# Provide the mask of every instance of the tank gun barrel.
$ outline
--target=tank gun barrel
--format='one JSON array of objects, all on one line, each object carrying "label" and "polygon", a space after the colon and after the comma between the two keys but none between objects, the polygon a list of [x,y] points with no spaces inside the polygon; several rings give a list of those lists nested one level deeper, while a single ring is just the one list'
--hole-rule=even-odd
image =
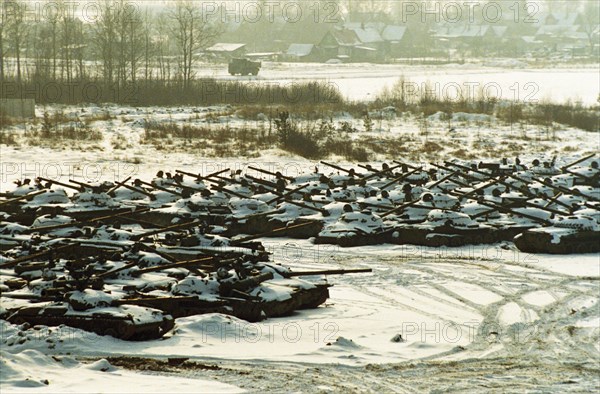
[{"label": "tank gun barrel", "polygon": [[[473,181],[478,181],[479,179],[469,174],[464,172],[464,170],[460,171],[460,175],[468,180]],[[446,166],[431,162],[430,165],[431,165],[437,168],[442,169],[449,172],[453,172],[455,170]],[[461,170],[463,169],[458,169]]]},{"label": "tank gun barrel", "polygon": [[[110,219],[116,218],[122,216],[143,213],[152,209],[147,207],[134,211],[130,210],[132,209],[119,210],[119,212],[109,215],[102,216],[80,221],[73,222],[41,227],[31,228],[25,230],[24,233],[42,232],[46,232],[64,228],[81,226],[87,224]],[[128,218],[126,219],[135,221],[138,219]]]},{"label": "tank gun barrel", "polygon": [[[353,173],[351,170],[348,170],[344,168],[324,161],[320,161],[320,163],[332,168],[333,168],[346,173],[351,174]],[[364,175],[354,172],[354,176],[355,175],[360,178],[363,178],[364,176]]]},{"label": "tank gun barrel", "polygon": [[179,262],[172,263],[158,266],[145,268],[134,271],[134,275],[137,276],[147,273],[156,272],[168,269],[179,268],[183,268],[201,265],[208,265],[204,263],[212,262],[216,257],[210,256],[196,259]]},{"label": "tank gun barrel", "polygon": [[474,194],[475,194],[480,191],[497,183],[499,183],[499,179],[493,179],[483,185],[476,188],[468,192],[464,193],[458,193],[456,192],[452,193],[463,198],[467,198]]},{"label": "tank gun barrel", "polygon": [[[242,199],[246,199],[249,197],[247,196],[246,196],[221,186],[215,184],[211,186],[211,188],[221,192],[235,196]],[[206,179],[209,181],[213,181],[212,182],[216,183],[218,182],[210,179]]]},{"label": "tank gun barrel", "polygon": [[538,223],[551,226],[552,222],[535,216],[520,212],[514,210],[510,208],[489,203],[490,202],[480,202],[481,205],[484,205],[497,210],[504,213],[508,213],[526,218]]},{"label": "tank gun barrel", "polygon": [[74,186],[69,184],[54,180],[43,177],[37,177],[38,180],[50,183],[51,185],[54,184],[67,188],[75,190],[79,192],[85,191],[84,190],[84,188],[80,186]]},{"label": "tank gun barrel", "polygon": [[137,179],[136,181],[143,185],[168,193],[174,195],[181,197],[182,197],[182,193],[172,190],[163,187],[152,183],[150,183]]},{"label": "tank gun barrel", "polygon": [[314,223],[312,222],[306,222],[288,226],[279,228],[266,232],[241,238],[232,241],[229,243],[233,246],[238,245],[256,239],[269,236],[276,233],[293,229],[303,227]]},{"label": "tank gun barrel", "polygon": [[250,288],[255,287],[266,281],[274,278],[273,272],[266,272],[237,281],[233,282],[221,282],[220,287],[220,293],[222,296],[226,296],[235,290],[240,291],[244,291]]},{"label": "tank gun barrel", "polygon": [[371,273],[373,269],[367,268],[365,269],[342,269],[322,270],[308,271],[292,272],[286,275],[286,277],[311,276],[316,275],[341,275],[359,273]]},{"label": "tank gun barrel", "polygon": [[201,181],[217,175],[219,175],[228,171],[230,171],[230,167],[226,169],[217,171],[208,175],[204,176],[203,176],[199,174],[195,174],[188,172],[180,170],[174,170],[178,173],[189,176]]},{"label": "tank gun barrel", "polygon": [[24,256],[21,256],[10,261],[0,264],[0,269],[11,268],[22,262],[28,261],[45,256],[52,253],[56,253],[64,251],[79,245],[79,242],[75,242],[68,244],[59,246],[54,248],[50,248],[46,250]]},{"label": "tank gun barrel", "polygon": [[91,190],[93,190],[97,188],[87,183],[79,181],[73,179],[69,179],[69,182],[79,185],[80,187],[87,188]]},{"label": "tank gun barrel", "polygon": [[[390,167],[389,168],[376,171],[369,175],[364,177],[364,180],[368,180],[377,176],[382,175],[386,173],[390,173],[394,170],[402,166],[401,164],[397,164],[397,165]],[[365,166],[358,164],[359,167],[369,170],[369,168]],[[371,172],[374,169],[370,169]]]},{"label": "tank gun barrel", "polygon": [[568,164],[562,167],[561,166],[561,170],[566,171],[567,169],[576,165],[591,158],[597,156],[595,155],[597,154],[593,153]]},{"label": "tank gun barrel", "polygon": [[267,201],[267,204],[271,205],[270,204],[278,202],[283,199],[309,186],[309,184],[304,184],[300,186],[284,193],[285,194],[282,194],[276,198]]},{"label": "tank gun barrel", "polygon": [[248,169],[263,173],[269,175],[277,177],[280,177],[291,182],[295,181],[294,180],[294,178],[287,176],[284,175],[280,173],[278,174],[276,173],[251,166],[248,166]]},{"label": "tank gun barrel", "polygon": [[43,189],[45,190],[39,190],[13,198],[7,200],[1,201],[0,200],[0,205],[3,205],[12,203],[32,198],[38,195],[45,193],[47,190]]},{"label": "tank gun barrel", "polygon": [[202,224],[202,221],[191,221],[177,224],[162,228],[150,231],[135,235],[130,238],[133,240],[139,240],[145,237],[156,235],[164,232],[189,228]]},{"label": "tank gun barrel", "polygon": [[132,177],[130,176],[124,180],[120,182],[117,182],[112,188],[107,191],[107,194],[114,197],[114,193],[117,189],[126,184]]},{"label": "tank gun barrel", "polygon": [[391,210],[388,211],[380,215],[381,218],[388,216],[393,213],[397,212],[413,205],[414,205],[421,200],[420,199],[416,199],[416,200],[411,201],[400,205]]},{"label": "tank gun barrel", "polygon": [[394,184],[398,183],[402,181],[417,172],[421,171],[423,167],[419,167],[412,170],[392,180],[386,184],[381,187],[381,190],[383,190]]}]

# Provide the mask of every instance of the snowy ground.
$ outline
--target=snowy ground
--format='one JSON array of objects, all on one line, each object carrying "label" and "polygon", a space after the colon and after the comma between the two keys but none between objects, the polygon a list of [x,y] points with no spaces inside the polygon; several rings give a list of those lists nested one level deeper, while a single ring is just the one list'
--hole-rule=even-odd
[{"label": "snowy ground", "polygon": [[[163,107],[121,107],[109,106],[40,106],[36,107],[37,121],[10,126],[6,131],[14,136],[16,143],[1,146],[2,154],[0,161],[0,190],[6,189],[13,180],[20,178],[41,176],[65,182],[70,178],[82,181],[119,180],[132,176],[149,179],[159,170],[172,171],[179,169],[204,174],[227,168],[244,170],[250,165],[274,172],[278,170],[285,175],[294,176],[301,172],[311,171],[318,163],[298,157],[277,149],[246,148],[244,157],[236,156],[237,147],[235,141],[223,142],[169,138],[144,142],[144,124],[148,119],[162,123],[214,128],[249,129],[258,132],[269,128],[269,120],[250,120],[243,118],[235,107],[219,106],[206,108],[190,107],[167,108]],[[398,114],[375,118],[377,111],[373,111],[373,131],[366,132],[363,119],[357,119],[344,112],[331,114],[333,127],[339,128],[346,121],[358,131],[337,136],[351,139],[356,146],[367,148],[371,162],[389,161],[393,159],[425,164],[454,158],[479,160],[518,157],[530,161],[535,158],[550,161],[554,155],[565,160],[600,151],[599,135],[555,124],[552,128],[518,124],[504,124],[485,114],[454,113],[452,120],[442,120],[439,113],[428,117],[426,124],[410,115]],[[78,141],[44,140],[30,136],[31,130],[41,130],[41,119],[45,111],[52,115],[60,111],[68,121],[62,125],[89,122],[90,128],[103,134],[101,140],[84,142]],[[330,156],[322,159],[343,163],[345,158]],[[224,157],[215,147],[229,146]],[[301,121],[301,127],[317,127],[315,120],[311,125]],[[107,113],[111,119],[101,119]]]},{"label": "snowy ground", "polygon": [[424,83],[429,82],[436,93],[453,97],[456,85],[460,86],[460,92],[466,96],[472,87],[476,93],[481,88],[489,88],[487,96],[527,102],[552,98],[553,101],[562,102],[568,99],[589,104],[596,103],[599,96],[600,76],[598,67],[593,65],[569,66],[565,68],[544,69],[528,68],[522,61],[491,60],[480,63],[436,65],[432,66],[399,64],[389,65],[355,64],[285,63],[263,62],[263,66],[258,77],[232,77],[228,74],[226,65],[207,64],[198,67],[197,75],[225,80],[246,80],[256,83],[271,83],[288,84],[296,81],[309,80],[317,80],[326,81],[336,85],[344,96],[353,100],[368,100],[374,98],[384,87],[392,87],[402,76],[420,92],[424,89]]}]

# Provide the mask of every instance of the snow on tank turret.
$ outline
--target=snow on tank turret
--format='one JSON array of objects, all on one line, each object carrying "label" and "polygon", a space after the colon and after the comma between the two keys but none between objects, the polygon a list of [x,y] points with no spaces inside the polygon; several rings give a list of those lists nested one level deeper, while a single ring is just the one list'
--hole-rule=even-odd
[{"label": "snow on tank turret", "polygon": [[379,216],[374,214],[369,210],[363,210],[359,212],[353,211],[351,207],[346,204],[345,211],[337,221],[327,224],[316,238],[315,243],[328,243],[337,244],[341,246],[354,246],[371,244],[376,242],[378,235],[383,231],[384,227],[383,220]]},{"label": "snow on tank turret", "polygon": [[556,217],[551,226],[533,229],[527,231],[518,235],[513,239],[518,249],[524,252],[531,253],[567,254],[576,253],[596,253],[600,252],[600,226],[594,218],[580,215]]}]

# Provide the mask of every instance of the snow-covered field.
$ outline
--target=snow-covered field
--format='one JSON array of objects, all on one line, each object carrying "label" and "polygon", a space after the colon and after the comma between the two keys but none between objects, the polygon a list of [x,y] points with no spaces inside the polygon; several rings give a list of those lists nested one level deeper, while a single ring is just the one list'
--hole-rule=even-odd
[{"label": "snow-covered field", "polygon": [[[93,182],[99,180],[121,180],[129,176],[151,179],[158,170],[171,171],[178,169],[200,173],[208,173],[227,168],[245,170],[249,165],[291,176],[314,169],[316,161],[307,160],[276,148],[268,149],[249,148],[243,156],[235,156],[237,147],[230,144],[229,155],[222,155],[214,148],[227,144],[222,142],[168,138],[152,141],[144,141],[146,119],[160,123],[235,130],[247,129],[257,133],[269,128],[269,121],[265,115],[256,120],[249,120],[238,114],[239,108],[230,106],[196,107],[133,107],[107,105],[103,106],[36,106],[37,122],[13,125],[5,130],[14,136],[16,144],[2,145],[2,156],[0,160],[0,190],[7,188],[15,179],[42,176],[60,181],[76,180]],[[364,120],[355,118],[345,112],[331,113],[332,125],[339,129],[345,122],[357,130],[341,137],[351,139],[357,146],[374,147],[369,156],[371,162],[402,160],[424,164],[455,158],[464,159],[497,159],[501,157],[513,158],[517,156],[526,161],[537,159],[550,161],[554,155],[565,160],[600,151],[600,142],[596,134],[556,124],[549,128],[524,124],[505,124],[486,114],[454,113],[451,120],[441,120],[440,113],[429,116],[424,127],[423,120],[408,114],[382,114],[381,109],[372,109],[372,131],[365,131]],[[52,115],[59,112],[67,119],[65,126],[84,123],[90,118],[89,128],[102,134],[100,141],[47,141],[31,136],[31,130],[40,130],[44,111]],[[317,122],[308,123],[301,120],[300,127],[318,127]],[[344,158],[333,155],[325,159],[344,163]],[[106,114],[111,118],[101,119]]]},{"label": "snow-covered field", "polygon": [[260,74],[256,77],[231,77],[227,72],[227,67],[223,65],[205,64],[198,67],[196,75],[226,80],[245,80],[255,83],[272,83],[287,84],[304,80],[319,80],[329,82],[337,86],[344,96],[353,100],[371,100],[386,87],[391,88],[402,76],[416,93],[421,93],[425,88],[424,84],[428,82],[435,93],[442,97],[455,97],[457,90],[468,98],[471,91],[477,94],[482,87],[485,91],[486,97],[494,97],[529,102],[551,99],[556,102],[571,101],[580,101],[586,104],[596,103],[599,95],[600,75],[597,65],[569,66],[562,68],[545,69],[527,68],[526,64],[518,61],[491,60],[481,63],[453,64],[431,66],[398,64],[394,65],[352,64],[282,63],[264,62]]},{"label": "snow-covered field", "polygon": [[[215,314],[177,319],[175,329],[161,340],[138,343],[126,342],[64,327],[25,329],[0,321],[0,389],[1,393],[28,392],[176,392],[180,393],[249,391],[320,392],[419,392],[423,391],[504,392],[591,392],[600,390],[600,256],[596,254],[567,256],[531,255],[521,253],[510,243],[488,246],[441,249],[390,245],[344,248],[282,238],[261,240],[274,255],[274,260],[295,269],[372,268],[372,274],[331,276],[331,297],[324,307],[254,324]],[[252,165],[290,175],[313,168],[317,163],[274,149],[263,152],[261,158],[209,158],[199,151],[179,149],[170,152],[140,143],[145,118],[185,121],[195,116],[191,108],[174,109],[158,108],[142,109],[109,107],[115,119],[91,123],[103,133],[103,141],[67,146],[21,145],[0,147],[0,191],[17,178],[43,176],[67,182],[68,178],[85,181],[124,179],[128,176],[149,179],[159,170],[184,170],[203,174],[225,168],[239,169]],[[395,121],[372,134],[381,138],[388,134],[411,136],[422,144],[425,139],[439,142],[444,154],[451,152],[450,143],[469,148],[474,141],[484,141],[472,153],[490,158],[488,148],[517,141],[524,132],[493,124],[466,122],[449,138],[446,122],[431,120],[429,135],[421,135],[409,120]],[[550,140],[523,139],[520,154],[525,159],[561,154],[565,160],[584,153],[600,151],[598,134],[559,128]],[[150,367],[152,361],[125,362],[124,355],[151,359],[190,358],[180,366]],[[63,111],[86,116],[106,110],[98,107],[68,107]],[[21,134],[36,125],[15,126]],[[202,123],[204,114],[191,122]],[[531,129],[532,136],[546,133]],[[244,120],[227,120],[234,125]]]}]

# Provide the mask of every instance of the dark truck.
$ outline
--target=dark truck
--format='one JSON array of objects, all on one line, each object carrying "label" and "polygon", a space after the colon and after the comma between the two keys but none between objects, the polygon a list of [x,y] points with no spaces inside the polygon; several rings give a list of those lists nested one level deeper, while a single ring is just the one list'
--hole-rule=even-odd
[{"label": "dark truck", "polygon": [[261,62],[256,62],[241,58],[234,58],[229,63],[228,70],[231,75],[241,74],[239,75],[257,75],[261,67]]}]

